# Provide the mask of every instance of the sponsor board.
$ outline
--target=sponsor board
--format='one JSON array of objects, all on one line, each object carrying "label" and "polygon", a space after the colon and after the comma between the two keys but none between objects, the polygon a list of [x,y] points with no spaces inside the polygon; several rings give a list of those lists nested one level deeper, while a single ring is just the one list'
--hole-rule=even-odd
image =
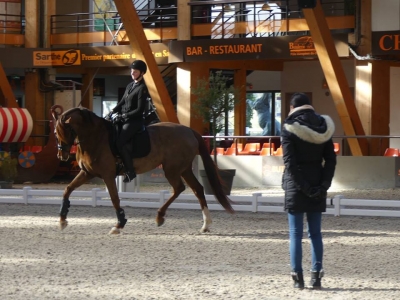
[{"label": "sponsor board", "polygon": [[33,51],[33,66],[77,66],[81,65],[81,55],[80,50],[76,50],[72,49],[73,50],[68,50],[46,51],[47,50],[41,51]]}]

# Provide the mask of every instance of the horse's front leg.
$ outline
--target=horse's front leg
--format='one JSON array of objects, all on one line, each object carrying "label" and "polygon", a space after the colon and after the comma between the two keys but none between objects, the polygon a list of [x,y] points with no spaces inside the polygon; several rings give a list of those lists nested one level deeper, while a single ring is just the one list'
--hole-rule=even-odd
[{"label": "horse's front leg", "polygon": [[69,198],[72,192],[87,181],[93,178],[94,177],[81,170],[78,174],[68,186],[64,189],[63,198],[60,210],[60,229],[62,230],[66,228],[68,224],[67,220],[68,211],[69,213],[70,202]]},{"label": "horse's front leg", "polygon": [[109,234],[119,234],[121,229],[123,229],[127,221],[124,210],[120,207],[120,201],[116,184],[115,179],[116,178],[110,178],[104,179],[104,181],[108,189],[113,206],[116,212],[118,223],[110,230]]}]

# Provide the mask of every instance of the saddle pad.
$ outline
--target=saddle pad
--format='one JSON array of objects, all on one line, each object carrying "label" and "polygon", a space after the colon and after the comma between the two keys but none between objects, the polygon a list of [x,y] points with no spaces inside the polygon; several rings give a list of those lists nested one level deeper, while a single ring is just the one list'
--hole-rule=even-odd
[{"label": "saddle pad", "polygon": [[145,130],[135,135],[135,136],[130,143],[130,144],[132,148],[132,153],[131,151],[132,158],[139,158],[147,156],[151,150],[151,146],[149,134],[147,128]]}]

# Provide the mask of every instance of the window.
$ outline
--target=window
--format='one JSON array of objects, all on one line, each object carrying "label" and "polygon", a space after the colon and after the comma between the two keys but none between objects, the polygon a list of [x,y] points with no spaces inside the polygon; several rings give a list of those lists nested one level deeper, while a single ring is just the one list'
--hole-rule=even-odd
[{"label": "window", "polygon": [[281,129],[281,93],[272,91],[273,92],[254,92],[246,94],[246,135],[255,136],[275,136],[280,135]]}]

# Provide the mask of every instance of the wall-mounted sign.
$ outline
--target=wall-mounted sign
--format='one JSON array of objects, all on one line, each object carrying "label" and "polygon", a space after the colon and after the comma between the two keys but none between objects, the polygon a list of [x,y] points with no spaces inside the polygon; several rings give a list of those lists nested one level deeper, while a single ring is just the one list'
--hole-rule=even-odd
[{"label": "wall-mounted sign", "polygon": [[[212,61],[219,60],[249,60],[272,59],[286,59],[302,57],[312,57],[317,55],[312,38],[311,36],[285,36],[281,37],[252,38],[208,40],[170,41],[170,48],[169,63],[180,62]],[[341,57],[349,57],[349,52],[347,42],[347,34],[339,34],[333,36],[338,55]]]},{"label": "wall-mounted sign", "polygon": [[81,65],[81,55],[80,50],[53,51],[48,51],[42,50],[44,51],[33,51],[33,66],[61,66],[72,66]]},{"label": "wall-mounted sign", "polygon": [[[132,52],[132,48],[128,45],[122,45],[118,46],[90,47],[81,47],[73,49],[44,49],[22,48],[0,48],[0,60],[4,68],[23,68],[68,67],[80,66],[83,67],[112,67],[129,66],[136,57],[135,53]],[[169,49],[167,44],[163,43],[152,43],[150,46],[157,64],[162,65],[168,64]]]},{"label": "wall-mounted sign", "polygon": [[400,31],[386,31],[384,32],[372,32],[371,40],[372,44],[371,51],[373,55],[387,55],[400,54]]}]

